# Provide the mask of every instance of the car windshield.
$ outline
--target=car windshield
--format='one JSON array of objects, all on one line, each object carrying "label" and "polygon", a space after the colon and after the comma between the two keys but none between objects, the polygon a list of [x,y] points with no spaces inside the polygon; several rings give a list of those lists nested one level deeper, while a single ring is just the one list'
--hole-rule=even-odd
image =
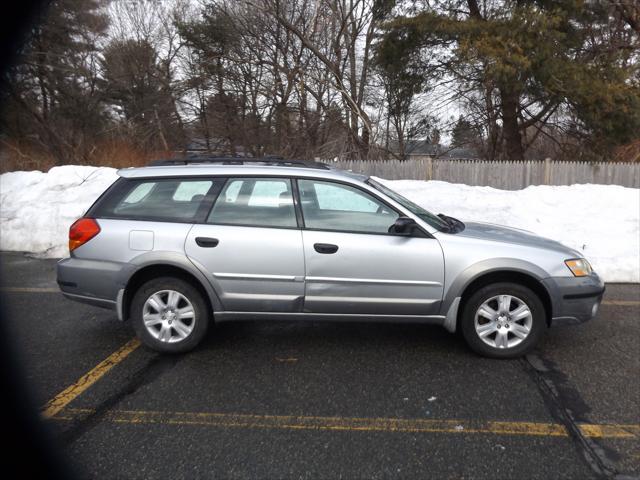
[{"label": "car windshield", "polygon": [[450,228],[448,224],[441,218],[416,204],[384,185],[371,178],[369,178],[366,183],[389,197],[426,222],[431,226],[441,231],[448,231]]}]

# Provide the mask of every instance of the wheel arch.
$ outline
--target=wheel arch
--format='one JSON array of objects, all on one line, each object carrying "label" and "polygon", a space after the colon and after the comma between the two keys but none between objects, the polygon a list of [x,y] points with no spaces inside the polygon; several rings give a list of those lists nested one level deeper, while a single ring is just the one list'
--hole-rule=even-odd
[{"label": "wheel arch", "polygon": [[215,291],[211,285],[201,272],[194,266],[189,264],[185,265],[185,259],[180,259],[176,262],[171,259],[159,259],[154,261],[147,261],[135,266],[137,267],[122,284],[124,285],[122,299],[122,320],[127,320],[129,317],[131,302],[135,293],[142,284],[150,279],[165,276],[174,276],[182,279],[193,285],[202,294],[204,299],[207,303],[208,308],[213,312],[221,310],[221,304]]},{"label": "wheel arch", "polygon": [[[544,306],[547,325],[550,325],[553,314],[553,308],[552,295],[542,281],[549,276],[546,272],[536,265],[521,260],[509,259],[499,259],[480,263],[472,266],[460,274],[448,289],[442,309],[447,313],[447,319],[445,327],[454,332],[459,324],[465,302],[476,291],[486,285],[499,282],[511,282],[520,284],[532,290],[540,299]],[[451,309],[455,309],[455,314],[451,315]]]},{"label": "wheel arch", "polygon": [[[469,297],[483,287],[490,284],[504,282],[509,282],[518,284],[526,287],[533,291],[540,299],[545,309],[545,319],[549,327],[552,316],[552,304],[550,295],[543,283],[531,275],[518,271],[500,270],[481,275],[468,284],[461,296],[460,305],[464,306]],[[461,319],[462,312],[462,308],[459,308],[457,313],[456,326],[458,326]]]}]

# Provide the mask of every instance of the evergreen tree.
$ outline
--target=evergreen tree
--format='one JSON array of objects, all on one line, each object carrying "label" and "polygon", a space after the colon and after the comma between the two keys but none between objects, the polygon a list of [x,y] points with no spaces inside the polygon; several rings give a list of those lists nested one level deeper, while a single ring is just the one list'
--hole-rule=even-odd
[{"label": "evergreen tree", "polygon": [[86,156],[91,147],[96,131],[100,131],[106,120],[105,111],[101,104],[102,96],[99,86],[98,55],[98,40],[105,35],[109,20],[100,10],[102,5],[100,0],[54,0],[43,12],[42,22],[35,24],[23,49],[23,59],[9,73],[5,79],[7,96],[3,102],[6,110],[1,120],[3,132],[15,139],[29,139],[45,148],[61,163]]},{"label": "evergreen tree", "polygon": [[468,120],[467,120],[461,116],[459,116],[457,121],[451,132],[452,137],[451,142],[451,147],[477,147],[481,142],[481,140],[478,127]]},{"label": "evergreen tree", "polygon": [[388,24],[377,55],[382,63],[397,64],[399,58],[403,58],[407,69],[413,72],[420,67],[426,80],[454,79],[460,99],[476,95],[485,110],[484,116],[488,137],[494,135],[501,140],[503,158],[522,159],[527,148],[552,117],[574,127],[577,134],[590,144],[595,152],[605,154],[616,146],[632,140],[640,131],[640,83],[638,75],[638,33],[628,21],[621,21],[621,14],[612,2],[586,2],[579,0],[500,1],[480,4],[475,0],[444,0],[430,2],[417,14],[398,16]]}]

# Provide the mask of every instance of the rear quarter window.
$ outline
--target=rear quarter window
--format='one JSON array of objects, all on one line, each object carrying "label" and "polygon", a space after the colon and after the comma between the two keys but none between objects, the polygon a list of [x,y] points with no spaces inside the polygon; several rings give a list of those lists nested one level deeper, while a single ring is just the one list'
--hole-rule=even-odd
[{"label": "rear quarter window", "polygon": [[122,179],[116,187],[108,192],[104,199],[92,208],[89,214],[94,217],[160,221],[175,221],[184,222],[197,221],[206,214],[207,206],[211,204],[216,190],[223,183],[222,179],[200,179]]}]

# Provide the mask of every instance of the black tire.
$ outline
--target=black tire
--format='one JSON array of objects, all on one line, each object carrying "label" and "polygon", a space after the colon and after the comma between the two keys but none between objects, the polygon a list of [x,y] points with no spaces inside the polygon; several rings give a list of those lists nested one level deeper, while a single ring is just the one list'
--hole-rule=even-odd
[{"label": "black tire", "polygon": [[[545,308],[539,297],[530,289],[519,284],[506,282],[486,285],[471,295],[464,305],[460,319],[460,329],[465,340],[471,349],[478,354],[486,357],[503,359],[520,357],[529,352],[538,343],[547,327]],[[500,348],[485,343],[476,331],[475,320],[476,313],[482,304],[491,298],[500,295],[509,295],[524,302],[531,312],[531,324],[529,334],[515,346]],[[510,341],[519,339],[514,333],[501,325]],[[497,333],[487,335],[489,342],[496,338]],[[513,328],[511,321],[509,328]],[[484,317],[479,317],[485,322]]]},{"label": "black tire", "polygon": [[[164,353],[183,353],[191,350],[196,347],[205,336],[211,319],[211,314],[207,303],[198,289],[185,280],[175,277],[159,277],[146,282],[139,287],[132,300],[130,311],[130,316],[134,330],[143,344],[152,349]],[[191,332],[183,339],[170,342],[162,341],[152,335],[144,324],[143,313],[146,301],[155,293],[168,290],[176,291],[181,294],[191,303],[194,313],[193,319],[189,319],[189,327],[193,321]],[[173,329],[172,334],[177,334],[177,330]]]}]

